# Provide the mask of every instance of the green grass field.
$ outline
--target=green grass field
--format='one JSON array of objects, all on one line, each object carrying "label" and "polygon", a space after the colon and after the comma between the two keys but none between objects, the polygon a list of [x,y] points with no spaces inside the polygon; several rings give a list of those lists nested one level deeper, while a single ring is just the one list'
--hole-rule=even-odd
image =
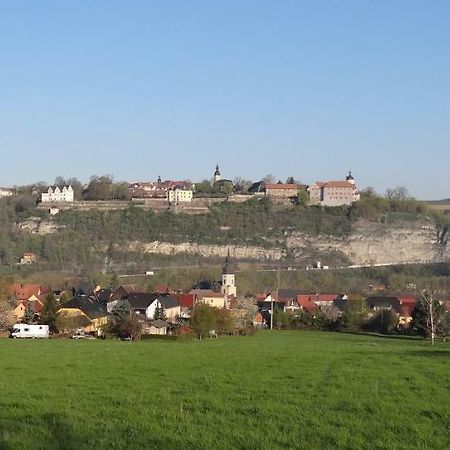
[{"label": "green grass field", "polygon": [[243,449],[303,448],[308,449],[450,449],[450,344],[439,344],[432,348],[427,342],[329,333],[289,331],[272,333],[265,331],[251,337],[233,337],[214,340],[179,342],[147,341],[138,342],[49,340],[45,341],[0,340],[0,449],[170,448]]}]

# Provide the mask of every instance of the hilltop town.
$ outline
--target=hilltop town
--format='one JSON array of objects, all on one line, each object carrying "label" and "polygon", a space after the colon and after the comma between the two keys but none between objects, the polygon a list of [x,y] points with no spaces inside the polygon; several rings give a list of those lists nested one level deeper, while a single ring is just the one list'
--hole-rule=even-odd
[{"label": "hilltop town", "polygon": [[[233,181],[222,176],[217,164],[211,179],[196,183],[186,180],[163,180],[159,176],[157,181],[146,181],[114,183],[112,177],[92,177],[88,184],[82,185],[77,179],[65,180],[59,177],[54,185],[47,186],[43,185],[29,187],[29,192],[37,197],[37,201],[44,207],[50,206],[54,214],[58,208],[74,207],[83,202],[83,207],[105,207],[105,205],[89,205],[89,201],[113,201],[118,208],[121,201],[129,201],[158,210],[167,207],[194,213],[203,213],[211,203],[223,201],[243,202],[255,197],[267,197],[279,203],[301,203],[324,206],[337,206],[350,205],[360,198],[354,178],[350,171],[345,178],[340,180],[320,181],[307,185],[295,181],[294,177],[289,177],[285,182],[277,181],[270,175],[257,182],[248,181],[238,178]],[[14,195],[24,191],[24,188],[0,188],[0,198]]]}]

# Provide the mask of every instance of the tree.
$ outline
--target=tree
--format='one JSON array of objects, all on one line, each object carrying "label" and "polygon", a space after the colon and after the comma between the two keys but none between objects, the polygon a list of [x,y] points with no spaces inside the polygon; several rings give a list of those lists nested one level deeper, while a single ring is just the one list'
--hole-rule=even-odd
[{"label": "tree", "polygon": [[275,327],[279,329],[284,328],[289,328],[290,322],[290,318],[289,314],[281,309],[275,308],[274,313],[274,320],[273,320]]},{"label": "tree", "polygon": [[386,191],[386,197],[390,200],[398,201],[402,201],[409,200],[410,198],[407,188],[403,186],[398,186],[394,188],[388,188]]},{"label": "tree", "polygon": [[236,313],[236,325],[238,328],[245,329],[253,324],[255,317],[258,312],[258,308],[251,296],[246,298],[237,298],[236,303],[235,309]]},{"label": "tree", "polygon": [[122,338],[130,338],[133,340],[139,340],[142,334],[142,325],[136,316],[131,316],[122,321],[119,326],[119,336]]},{"label": "tree", "polygon": [[371,319],[368,325],[368,328],[381,333],[386,334],[390,333],[396,329],[398,325],[399,321],[399,316],[393,310],[387,309],[389,310],[381,310],[376,313]]},{"label": "tree", "polygon": [[271,184],[275,183],[276,180],[274,175],[272,174],[268,174],[260,180],[266,184]]},{"label": "tree", "polygon": [[449,324],[448,314],[445,309],[433,296],[429,291],[424,290],[421,297],[418,301],[412,315],[412,329],[422,335],[431,338],[431,344],[434,345],[435,338],[448,332]]},{"label": "tree", "polygon": [[343,327],[351,331],[358,331],[361,327],[364,321],[367,316],[367,311],[366,304],[363,298],[357,298],[349,301],[347,307],[343,316]]},{"label": "tree", "polygon": [[9,304],[9,303],[1,299],[0,300],[0,331],[8,329],[10,326],[14,324],[14,317],[12,308]]},{"label": "tree", "polygon": [[166,320],[166,317],[165,310],[158,302],[154,315],[154,320]]},{"label": "tree", "polygon": [[217,317],[215,312],[215,308],[213,308],[205,304],[200,304],[195,307],[192,314],[191,319],[191,327],[199,339],[200,339],[204,336],[208,335],[209,331],[215,329],[217,325]]},{"label": "tree", "polygon": [[34,320],[35,314],[29,303],[28,304],[24,312],[24,315],[22,321],[27,324],[32,324]]},{"label": "tree", "polygon": [[234,328],[234,321],[232,315],[230,311],[226,309],[219,309],[216,311],[217,325],[217,332],[220,334],[229,334],[233,332]]},{"label": "tree", "polygon": [[247,193],[249,188],[252,186],[253,182],[249,180],[246,180],[240,177],[236,177],[233,181],[234,189],[236,193]]},{"label": "tree", "polygon": [[58,307],[54,294],[50,291],[45,298],[39,321],[39,324],[44,324],[49,326],[49,330],[53,333],[56,333],[58,330],[58,317],[57,313]]},{"label": "tree", "polygon": [[302,188],[298,190],[297,198],[300,205],[305,206],[307,206],[309,203],[309,195],[307,190],[303,188]]}]

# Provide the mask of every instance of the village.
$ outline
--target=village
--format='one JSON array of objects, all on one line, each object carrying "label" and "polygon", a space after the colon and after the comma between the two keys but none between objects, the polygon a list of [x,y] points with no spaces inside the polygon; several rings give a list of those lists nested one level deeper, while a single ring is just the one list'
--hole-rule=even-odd
[{"label": "village", "polygon": [[[251,295],[240,296],[236,282],[235,265],[228,254],[224,264],[220,281],[206,280],[185,292],[170,286],[156,286],[151,291],[141,286],[122,284],[113,289],[82,283],[67,290],[52,290],[38,284],[11,284],[6,287],[12,306],[13,329],[21,328],[24,333],[12,333],[11,337],[49,337],[26,334],[34,324],[49,325],[52,336],[82,338],[98,338],[113,337],[136,340],[146,336],[168,336],[191,335],[199,337],[215,337],[219,335],[252,334],[258,329],[267,328],[272,329],[293,328],[338,330],[345,321],[344,328],[357,331],[363,328],[384,333],[396,332],[409,333],[418,298],[416,293],[406,291],[397,295],[385,293],[385,287],[370,286],[368,295],[363,298],[344,293],[323,293],[307,292],[298,288],[277,288],[270,292],[256,292]],[[450,301],[441,301],[442,308],[450,311]]]}]

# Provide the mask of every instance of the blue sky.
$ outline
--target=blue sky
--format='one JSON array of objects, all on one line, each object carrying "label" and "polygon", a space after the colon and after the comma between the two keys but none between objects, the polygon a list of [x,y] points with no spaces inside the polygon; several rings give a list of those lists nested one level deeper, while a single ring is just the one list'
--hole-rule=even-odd
[{"label": "blue sky", "polygon": [[91,174],[113,174],[117,180],[153,180],[160,174],[165,179],[188,178],[198,180],[210,177],[217,161],[224,176],[257,179],[271,172],[282,180],[291,175],[307,183],[317,180],[342,178],[351,168],[360,187],[373,186],[382,194],[386,188],[404,184],[419,199],[450,198],[450,4],[447,0],[333,1],[147,1],[15,1],[0,1],[0,186],[54,179],[57,175],[74,176],[86,181]]}]

